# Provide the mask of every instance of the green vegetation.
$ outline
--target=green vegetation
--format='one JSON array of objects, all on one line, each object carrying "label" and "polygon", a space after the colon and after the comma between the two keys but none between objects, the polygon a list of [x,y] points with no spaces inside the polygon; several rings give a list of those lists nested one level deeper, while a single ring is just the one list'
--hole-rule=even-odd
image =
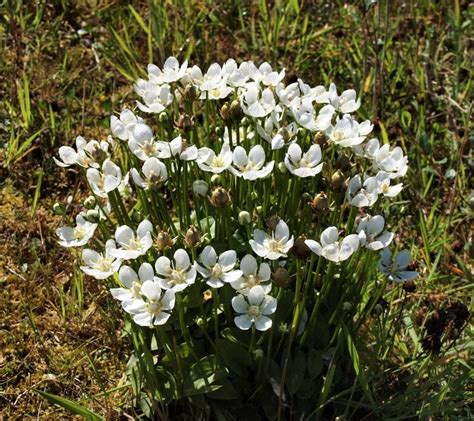
[{"label": "green vegetation", "polygon": [[4,0],[0,5],[0,44],[2,50],[0,88],[0,281],[1,291],[0,414],[6,418],[37,416],[45,419],[69,416],[53,403],[91,417],[117,418],[122,414],[138,416],[131,386],[125,376],[129,345],[121,333],[123,316],[104,287],[76,270],[78,262],[56,244],[54,230],[62,221],[51,209],[55,202],[63,203],[71,216],[77,213],[72,204],[84,195],[84,187],[74,171],[59,171],[51,159],[60,145],[70,145],[79,133],[88,139],[105,137],[111,113],[134,103],[136,97],[129,83],[144,74],[148,62],[160,64],[170,55],[206,66],[229,57],[270,62],[275,68],[286,67],[288,79],[302,77],[307,83],[328,85],[332,81],[356,89],[362,98],[361,119],[372,117],[377,137],[399,143],[409,157],[409,172],[401,199],[391,205],[402,244],[411,248],[419,273],[415,291],[394,287],[383,297],[361,337],[345,337],[358,380],[350,389],[336,395],[329,392],[342,376],[332,364],[319,399],[318,416],[323,418],[374,419],[434,418],[472,419],[472,329],[459,303],[465,304],[472,314],[473,203],[472,110],[474,7],[467,1],[285,1],[193,1],[189,0],[133,2],[133,6],[113,0],[39,1]]}]

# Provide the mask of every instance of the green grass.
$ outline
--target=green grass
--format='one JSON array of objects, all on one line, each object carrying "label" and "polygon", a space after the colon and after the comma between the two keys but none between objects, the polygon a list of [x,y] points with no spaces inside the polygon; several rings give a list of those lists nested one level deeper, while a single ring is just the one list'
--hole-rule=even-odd
[{"label": "green grass", "polygon": [[[2,49],[0,91],[0,184],[1,192],[0,223],[2,235],[0,274],[4,300],[22,303],[26,306],[9,306],[2,332],[9,332],[0,368],[2,415],[46,416],[59,413],[54,406],[45,408],[31,387],[87,404],[95,412],[109,416],[132,412],[129,387],[120,379],[124,364],[118,359],[104,360],[104,356],[128,346],[116,333],[118,316],[106,293],[77,275],[65,283],[63,266],[69,270],[76,264],[54,245],[54,227],[59,223],[50,210],[55,201],[65,202],[68,194],[81,195],[82,187],[74,173],[60,176],[51,159],[60,145],[71,144],[77,134],[92,138],[106,137],[109,115],[136,100],[130,82],[143,75],[149,61],[160,65],[169,54],[203,66],[228,58],[266,60],[276,67],[285,67],[289,78],[297,76],[314,85],[333,82],[356,89],[362,96],[361,118],[372,118],[378,138],[397,142],[409,156],[410,168],[401,199],[390,207],[401,244],[412,247],[420,275],[415,294],[393,289],[386,295],[388,310],[374,317],[363,338],[347,338],[355,370],[366,375],[345,394],[321,401],[320,414],[333,413],[355,419],[377,415],[386,419],[442,417],[471,419],[472,389],[472,327],[466,327],[458,339],[445,337],[440,355],[430,355],[423,351],[424,325],[432,313],[459,300],[472,309],[472,216],[473,212],[472,109],[474,7],[467,1],[296,1],[193,1],[189,0],[136,2],[133,7],[109,1],[37,2],[7,1],[1,2],[0,45]],[[45,307],[61,323],[71,323],[72,337],[83,323],[101,327],[84,347],[61,328],[64,358],[40,350],[50,345],[54,325],[45,322]],[[41,358],[22,369],[20,349],[14,349],[15,341],[26,341],[31,355],[35,349]],[[52,371],[60,381],[51,383],[42,378]],[[324,391],[338,375],[335,368]],[[41,292],[27,287],[41,285]],[[111,339],[104,340],[104,332],[109,332]]]}]

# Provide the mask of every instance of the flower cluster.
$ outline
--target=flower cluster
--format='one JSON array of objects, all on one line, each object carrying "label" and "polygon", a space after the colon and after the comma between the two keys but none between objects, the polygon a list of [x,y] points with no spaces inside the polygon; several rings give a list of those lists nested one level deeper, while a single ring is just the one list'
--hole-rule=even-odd
[{"label": "flower cluster", "polygon": [[[157,115],[150,124],[128,107],[110,119],[112,136],[103,141],[76,139],[76,148],[61,146],[56,163],[62,167],[79,166],[84,173],[92,195],[85,203],[86,209],[76,217],[76,226],[61,227],[57,231],[61,246],[82,247],[93,241],[96,250],[84,248],[82,271],[97,279],[109,279],[112,294],[139,326],[163,325],[194,296],[204,296],[209,288],[215,301],[215,318],[233,308],[235,324],[241,329],[268,330],[277,309],[279,291],[290,286],[296,277],[294,324],[299,330],[310,309],[305,300],[299,302],[301,284],[317,282],[318,271],[326,269],[331,273],[345,261],[349,268],[358,269],[356,258],[382,252],[378,269],[389,279],[397,282],[414,278],[417,273],[406,270],[410,259],[409,250],[402,251],[393,258],[388,249],[394,238],[381,214],[380,199],[397,197],[404,185],[396,181],[407,173],[407,158],[400,147],[393,148],[370,137],[374,126],[368,121],[358,122],[353,115],[361,105],[354,89],[338,93],[336,85],[310,87],[301,80],[285,85],[285,71],[274,71],[267,62],[257,67],[252,61],[239,63],[231,58],[222,65],[214,63],[204,72],[199,68],[170,56],[161,68],[149,64],[147,78],[136,81],[135,90],[140,99],[136,104],[140,112]],[[307,269],[305,279],[301,279],[301,265]],[[308,206],[302,198],[313,197]]]}]

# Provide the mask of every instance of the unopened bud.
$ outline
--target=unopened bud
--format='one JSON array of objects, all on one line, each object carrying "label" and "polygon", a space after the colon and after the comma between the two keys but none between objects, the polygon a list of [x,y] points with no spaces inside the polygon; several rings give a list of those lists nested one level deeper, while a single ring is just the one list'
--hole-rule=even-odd
[{"label": "unopened bud", "polygon": [[205,197],[207,194],[209,187],[207,182],[203,180],[195,180],[193,183],[192,187],[193,189],[193,193],[197,196],[201,197]]},{"label": "unopened bud", "polygon": [[154,243],[155,248],[159,251],[163,251],[167,249],[172,247],[174,245],[174,241],[172,237],[168,232],[164,231],[160,231],[157,236]]},{"label": "unopened bud", "polygon": [[285,288],[289,287],[291,284],[291,278],[288,271],[284,268],[282,267],[278,267],[272,274],[272,280],[274,284],[280,287]]},{"label": "unopened bud", "polygon": [[178,129],[185,131],[189,131],[193,129],[194,124],[190,116],[186,114],[181,114],[175,124]]},{"label": "unopened bud", "polygon": [[308,203],[312,210],[314,214],[320,214],[328,210],[329,208],[329,201],[327,197],[324,192],[320,192],[320,193],[316,195],[312,201]]},{"label": "unopened bud", "polygon": [[348,302],[344,302],[343,305],[343,311],[347,312],[351,310],[353,307],[352,303]]},{"label": "unopened bud", "polygon": [[294,255],[299,259],[304,260],[308,258],[311,254],[311,250],[309,248],[305,243],[306,237],[303,235],[296,239],[293,246],[290,251],[293,255]]},{"label": "unopened bud", "polygon": [[307,132],[307,130],[301,127],[299,127],[296,132],[296,134],[298,138],[299,139],[303,139],[305,136]]},{"label": "unopened bud", "polygon": [[53,212],[57,215],[64,215],[66,211],[66,209],[64,205],[57,202],[53,204]]},{"label": "unopened bud", "polygon": [[238,220],[240,225],[247,225],[251,223],[251,216],[249,212],[245,211],[241,211],[238,216]]},{"label": "unopened bud", "polygon": [[210,201],[213,206],[220,208],[227,206],[230,202],[231,200],[228,192],[222,187],[217,187],[212,193]]},{"label": "unopened bud", "polygon": [[97,146],[92,150],[91,155],[94,161],[101,163],[102,162],[107,158],[107,153],[99,147]]},{"label": "unopened bud", "polygon": [[159,115],[158,119],[160,123],[166,123],[168,120],[168,116],[166,112],[161,112]]},{"label": "unopened bud", "polygon": [[290,134],[287,128],[285,127],[280,127],[282,128],[278,129],[277,133],[282,137],[285,142],[288,142],[290,138]]},{"label": "unopened bud", "polygon": [[142,213],[139,211],[134,211],[132,218],[135,223],[139,223],[144,219]]},{"label": "unopened bud", "polygon": [[350,169],[351,168],[351,164],[349,159],[344,155],[340,155],[336,161],[335,166],[335,168],[343,172],[344,172]]},{"label": "unopened bud", "polygon": [[279,326],[278,327],[279,332],[283,334],[287,333],[289,332],[289,328],[287,323],[281,322]]},{"label": "unopened bud", "polygon": [[221,128],[223,127],[218,126],[217,127],[216,126],[214,130],[215,134],[219,137],[222,137],[224,133],[223,129]]},{"label": "unopened bud", "polygon": [[279,171],[284,174],[288,172],[288,169],[284,162],[279,162],[277,166]]},{"label": "unopened bud", "polygon": [[84,200],[84,207],[87,209],[91,209],[95,208],[96,204],[96,200],[94,196],[90,196]]},{"label": "unopened bud", "polygon": [[211,183],[214,184],[221,184],[222,182],[222,178],[220,174],[213,174],[211,178]]},{"label": "unopened bud", "polygon": [[200,242],[201,240],[201,236],[198,230],[192,225],[191,225],[187,231],[184,237],[184,240],[188,248],[193,248],[197,246]]},{"label": "unopened bud", "polygon": [[246,127],[250,125],[250,121],[248,117],[243,117],[241,121],[241,126]]},{"label": "unopened bud", "polygon": [[231,118],[230,113],[230,107],[228,103],[224,103],[220,110],[221,117],[222,117],[224,121],[228,122]]},{"label": "unopened bud", "polygon": [[257,214],[261,215],[263,212],[263,207],[262,205],[258,205],[258,207],[257,205],[255,209],[257,213]]},{"label": "unopened bud", "polygon": [[97,210],[93,209],[86,211],[86,218],[89,222],[96,223],[99,221],[99,213]]},{"label": "unopened bud", "polygon": [[229,114],[231,119],[237,122],[241,120],[243,113],[241,106],[240,101],[236,99],[234,99],[231,103],[229,109]]},{"label": "unopened bud", "polygon": [[264,356],[264,351],[261,349],[256,349],[253,351],[254,357],[254,358],[258,360],[258,359],[262,359]]},{"label": "unopened bud", "polygon": [[184,90],[184,97],[186,100],[191,102],[197,99],[197,91],[194,85],[191,84],[187,84]]},{"label": "unopened bud", "polygon": [[313,138],[313,143],[316,144],[318,144],[322,149],[327,143],[327,139],[323,132],[316,132]]},{"label": "unopened bud", "polygon": [[281,219],[278,215],[272,215],[271,217],[267,218],[265,222],[267,226],[270,230],[275,231],[277,226]]},{"label": "unopened bud", "polygon": [[334,190],[335,191],[339,192],[343,190],[344,188],[345,183],[345,179],[344,175],[341,170],[338,169],[332,176],[331,179],[331,186]]}]

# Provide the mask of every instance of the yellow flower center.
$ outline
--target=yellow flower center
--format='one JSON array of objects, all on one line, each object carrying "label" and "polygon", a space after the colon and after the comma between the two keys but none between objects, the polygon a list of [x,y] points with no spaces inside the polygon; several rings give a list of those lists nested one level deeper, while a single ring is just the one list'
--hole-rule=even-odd
[{"label": "yellow flower center", "polygon": [[162,306],[161,301],[155,300],[150,300],[146,305],[146,310],[152,315],[157,315],[161,312]]},{"label": "yellow flower center", "polygon": [[219,278],[221,277],[223,273],[222,266],[218,264],[215,264],[211,271],[211,276],[214,278]]},{"label": "yellow flower center", "polygon": [[248,309],[248,314],[250,317],[255,319],[256,318],[260,316],[260,307],[256,305],[250,305]]}]

